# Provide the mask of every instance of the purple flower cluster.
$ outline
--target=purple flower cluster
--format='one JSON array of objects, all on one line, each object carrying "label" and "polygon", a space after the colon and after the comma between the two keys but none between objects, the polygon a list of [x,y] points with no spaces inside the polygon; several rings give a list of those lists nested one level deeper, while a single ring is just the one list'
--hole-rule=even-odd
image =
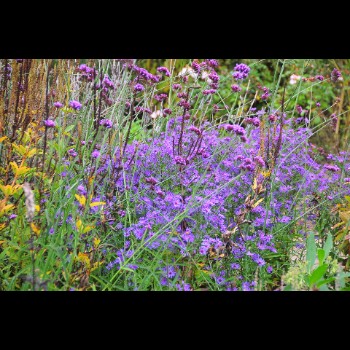
[{"label": "purple flower cluster", "polygon": [[159,94],[154,95],[154,99],[155,99],[159,102],[161,102],[167,100],[168,98],[167,94],[163,93]]},{"label": "purple flower cluster", "polygon": [[134,91],[139,92],[140,92],[144,90],[144,86],[142,84],[138,83],[136,85],[135,83],[134,90]]},{"label": "purple flower cluster", "polygon": [[105,126],[107,128],[112,128],[113,124],[111,120],[107,119],[104,119],[100,121],[100,125]]},{"label": "purple flower cluster", "polygon": [[57,101],[57,102],[54,103],[54,106],[58,109],[63,107],[63,104],[62,103]]},{"label": "purple flower cluster", "polygon": [[44,125],[49,128],[52,128],[56,126],[56,125],[55,121],[49,119],[44,121]]},{"label": "purple flower cluster", "polygon": [[234,73],[232,74],[234,79],[237,80],[243,80],[247,78],[249,74],[250,70],[250,67],[242,63],[240,64],[236,64],[235,68],[234,69]]},{"label": "purple flower cluster", "polygon": [[88,82],[92,82],[94,78],[94,73],[96,76],[96,72],[94,68],[91,68],[86,65],[87,64],[82,64],[78,67],[78,71],[79,73],[80,71],[82,80],[87,80]]},{"label": "purple flower cluster", "polygon": [[234,83],[231,87],[232,91],[234,92],[238,92],[242,90],[242,89],[239,85],[235,84]]},{"label": "purple flower cluster", "polygon": [[[253,282],[242,279],[241,269],[248,263],[260,268],[270,275],[273,270],[269,261],[269,252],[277,252],[273,232],[279,229],[280,225],[291,225],[301,209],[293,198],[294,194],[305,199],[306,205],[312,207],[312,196],[315,191],[326,193],[330,196],[337,192],[342,184],[349,194],[350,189],[345,180],[340,184],[340,164],[348,160],[345,155],[330,157],[331,164],[321,165],[314,160],[305,145],[311,131],[305,127],[294,130],[292,121],[287,119],[283,130],[281,152],[274,169],[274,180],[275,186],[265,185],[271,207],[266,207],[264,202],[254,207],[250,214],[250,224],[244,227],[240,234],[234,236],[234,245],[228,246],[221,235],[237,224],[236,219],[246,207],[245,199],[251,190],[256,171],[267,169],[265,155],[259,153],[261,141],[260,129],[248,124],[246,129],[239,125],[224,124],[220,126],[221,131],[206,122],[199,126],[195,126],[186,120],[183,135],[183,149],[181,154],[174,153],[181,131],[182,116],[168,120],[166,131],[162,133],[151,142],[140,143],[136,141],[126,146],[123,170],[125,177],[115,176],[114,181],[119,194],[126,192],[132,195],[131,203],[135,206],[135,219],[133,223],[125,226],[112,216],[108,217],[108,208],[112,208],[116,199],[106,200],[107,219],[114,220],[125,238],[143,242],[148,249],[153,250],[165,249],[186,256],[196,251],[205,259],[211,259],[220,262],[224,255],[229,263],[228,269],[216,271],[213,277],[219,287],[228,290],[234,290],[229,281],[235,279],[236,289],[243,290],[251,290],[255,288]],[[161,285],[182,290],[191,288],[188,280],[184,279],[175,283],[179,271],[175,265],[164,265],[161,270]],[[102,180],[110,167],[120,167],[119,159],[113,160],[101,156],[101,163],[97,172]],[[246,143],[234,137],[232,133],[240,137],[245,137]],[[257,182],[262,184],[264,180],[260,175]],[[194,194],[190,189],[193,185],[197,186]],[[350,170],[346,170],[347,179],[350,178]],[[296,148],[297,152],[290,153],[290,148]],[[97,186],[103,186],[103,182],[96,181]],[[99,156],[99,151],[95,150],[93,155]],[[124,256],[131,248],[125,248]],[[275,133],[279,135],[279,125]],[[192,152],[196,144],[197,152]],[[121,154],[118,149],[113,154]]]},{"label": "purple flower cluster", "polygon": [[75,110],[80,110],[82,106],[82,105],[79,101],[73,100],[69,102],[69,106]]},{"label": "purple flower cluster", "polygon": [[170,73],[168,69],[169,68],[163,67],[158,67],[157,70],[158,72],[163,73],[168,77],[170,77]]},{"label": "purple flower cluster", "polygon": [[161,77],[162,76],[157,76],[152,74],[147,70],[144,68],[139,67],[136,65],[132,65],[131,69],[137,76],[136,80],[142,80],[146,83],[153,84],[153,83],[157,83],[160,81]]},{"label": "purple flower cluster", "polygon": [[337,69],[335,67],[331,73],[331,79],[333,82],[337,82],[341,76],[341,72]]}]

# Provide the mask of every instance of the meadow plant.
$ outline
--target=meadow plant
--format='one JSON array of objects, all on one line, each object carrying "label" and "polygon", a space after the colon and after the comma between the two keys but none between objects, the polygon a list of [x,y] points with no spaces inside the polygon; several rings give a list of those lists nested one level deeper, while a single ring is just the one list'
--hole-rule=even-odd
[{"label": "meadow plant", "polygon": [[[287,61],[276,65],[275,86],[251,86],[250,76],[254,74],[254,64],[237,63],[228,75],[222,76],[218,59],[194,60],[178,73],[173,67],[159,66],[153,74],[133,60],[91,60],[82,63],[78,60],[23,60],[1,60],[0,187],[0,257],[1,289],[6,290],[209,290],[242,291],[283,289],[283,277],[296,288],[306,288],[305,279],[293,277],[296,271],[304,273],[303,249],[310,232],[316,232],[320,241],[333,234],[338,217],[334,208],[350,191],[349,151],[329,154],[309,141],[321,129],[335,127],[339,115],[329,107],[322,116],[322,122],[313,127],[311,121],[320,114],[320,102],[314,100],[313,107],[299,104],[298,99],[311,91],[313,84],[340,84],[342,73],[335,68],[327,77],[315,74],[311,78],[294,80],[290,86],[280,84]],[[335,279],[327,281],[329,289],[335,288]],[[228,86],[229,96],[223,96],[224,86]],[[332,261],[338,257],[334,246]]]}]

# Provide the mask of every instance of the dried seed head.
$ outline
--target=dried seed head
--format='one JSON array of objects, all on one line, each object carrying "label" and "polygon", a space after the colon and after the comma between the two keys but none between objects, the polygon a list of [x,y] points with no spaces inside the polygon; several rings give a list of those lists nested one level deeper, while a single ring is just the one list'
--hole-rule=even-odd
[{"label": "dried seed head", "polygon": [[26,217],[28,222],[32,222],[32,221],[34,217],[35,211],[34,194],[29,183],[28,184],[27,182],[22,185],[26,199],[25,203],[26,205],[27,214]]}]

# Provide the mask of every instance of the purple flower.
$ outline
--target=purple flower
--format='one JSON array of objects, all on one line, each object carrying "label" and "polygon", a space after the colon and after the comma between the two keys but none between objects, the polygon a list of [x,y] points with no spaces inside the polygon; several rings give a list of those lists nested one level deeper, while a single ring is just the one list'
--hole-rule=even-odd
[{"label": "purple flower", "polygon": [[143,91],[144,90],[144,86],[142,84],[138,83],[134,86],[134,91],[139,92]]},{"label": "purple flower", "polygon": [[302,113],[303,109],[299,104],[296,108],[297,111],[300,115]]},{"label": "purple flower", "polygon": [[235,72],[232,74],[234,79],[239,80],[244,80],[249,75],[250,69],[248,66],[242,63],[243,64],[236,64],[235,68],[234,69]]},{"label": "purple flower", "polygon": [[226,281],[224,277],[218,276],[220,277],[216,277],[215,280],[218,285],[221,285]]},{"label": "purple flower", "polygon": [[246,118],[245,121],[246,123],[254,125],[256,127],[258,127],[260,125],[260,121],[259,118],[255,117],[253,118]]},{"label": "purple flower", "polygon": [[79,154],[73,149],[69,149],[67,153],[72,157],[75,157]]},{"label": "purple flower", "polygon": [[105,75],[103,80],[102,83],[104,86],[105,87],[108,89],[108,88],[113,89],[115,89],[114,83],[109,79],[108,75]]},{"label": "purple flower", "polygon": [[77,188],[78,193],[81,195],[86,195],[87,193],[87,191],[83,185],[79,185]]},{"label": "purple flower", "polygon": [[16,214],[10,214],[8,217],[9,220],[15,219],[17,216]]},{"label": "purple flower", "polygon": [[160,94],[154,95],[154,99],[155,99],[159,102],[161,102],[167,100],[168,97],[167,94],[161,93],[163,94]]},{"label": "purple flower", "polygon": [[324,79],[325,78],[321,75],[316,75],[315,78],[316,79],[320,81],[323,81]]},{"label": "purple flower", "polygon": [[331,74],[331,79],[333,82],[337,82],[341,76],[341,72],[338,69],[334,68]]},{"label": "purple flower", "polygon": [[207,59],[206,62],[207,65],[213,68],[219,67],[218,66],[218,61],[215,59]]},{"label": "purple flower", "polygon": [[322,105],[318,102],[316,102],[316,106],[319,107]]},{"label": "purple flower", "polygon": [[326,164],[325,163],[324,168],[332,172],[336,172],[340,171],[340,168],[339,167],[335,165]]},{"label": "purple flower", "polygon": [[165,108],[163,111],[164,115],[170,115],[172,112],[172,110],[168,108]]},{"label": "purple flower", "polygon": [[45,120],[44,122],[45,126],[49,128],[54,127],[56,126],[55,121],[51,120]]},{"label": "purple flower", "polygon": [[180,282],[182,283],[178,283],[177,282],[176,287],[178,291],[191,291],[191,285],[182,281]]},{"label": "purple flower", "polygon": [[236,263],[233,263],[230,265],[233,270],[239,270],[241,268],[240,264]]},{"label": "purple flower", "polygon": [[176,164],[186,165],[188,164],[188,160],[180,156],[175,156],[174,159]]},{"label": "purple flower", "polygon": [[169,72],[168,68],[164,67],[159,67],[158,66],[157,71],[161,73],[165,73],[165,75],[169,77],[170,76],[170,72]]},{"label": "purple flower", "polygon": [[207,89],[209,90],[205,90],[201,93],[203,93],[203,95],[207,95],[216,93],[218,91],[214,89]]},{"label": "purple flower", "polygon": [[238,92],[242,90],[242,89],[239,85],[235,84],[234,83],[231,87],[232,91],[234,92]]},{"label": "purple flower", "polygon": [[268,274],[272,273],[273,269],[272,266],[268,266],[267,269],[267,273],[270,273]]},{"label": "purple flower", "polygon": [[242,290],[245,291],[251,291],[254,289],[251,289],[250,284],[249,282],[243,282],[242,285]]},{"label": "purple flower", "polygon": [[178,90],[181,89],[182,86],[179,84],[173,84],[173,86],[172,86],[174,90]]},{"label": "purple flower", "polygon": [[200,64],[198,62],[194,61],[193,60],[191,67],[192,65],[192,69],[197,73],[199,73],[201,68]]},{"label": "purple flower", "polygon": [[132,264],[128,264],[127,267],[133,270],[137,270],[138,269],[138,265]]},{"label": "purple flower", "polygon": [[92,158],[98,158],[100,156],[100,152],[98,150],[94,150],[91,155]]},{"label": "purple flower", "polygon": [[194,126],[190,126],[188,129],[188,130],[193,132],[197,134],[198,136],[202,135],[202,134],[201,130]]},{"label": "purple flower", "polygon": [[192,107],[191,106],[190,103],[183,99],[179,102],[178,101],[178,105],[181,107],[183,107],[183,109],[188,110]]},{"label": "purple flower", "polygon": [[104,119],[100,121],[100,125],[105,126],[107,128],[112,128],[113,124],[111,120],[107,119]]},{"label": "purple flower", "polygon": [[60,102],[55,102],[54,105],[56,108],[62,108],[63,106],[64,105]]},{"label": "purple flower", "polygon": [[265,167],[265,162],[261,156],[258,156],[254,157],[254,159],[255,163],[259,165],[261,167]]},{"label": "purple flower", "polygon": [[162,269],[165,274],[165,275],[169,280],[169,278],[172,279],[176,276],[176,271],[174,267],[175,266],[167,266]]},{"label": "purple flower", "polygon": [[82,106],[83,105],[79,102],[75,100],[71,100],[73,101],[70,101],[69,106],[75,110],[80,110]]},{"label": "purple flower", "polygon": [[270,115],[269,116],[269,121],[272,122],[276,121],[277,118],[276,115],[272,114]]},{"label": "purple flower", "polygon": [[54,234],[54,228],[51,227],[49,231],[50,236],[51,235]]},{"label": "purple flower", "polygon": [[232,131],[236,134],[241,136],[245,135],[245,129],[239,125],[235,124],[234,125],[230,124],[223,124],[219,127],[222,128],[223,128],[228,131]]},{"label": "purple flower", "polygon": [[220,78],[216,72],[214,71],[210,73],[208,77],[209,77],[210,81],[211,79],[213,83],[218,83]]}]

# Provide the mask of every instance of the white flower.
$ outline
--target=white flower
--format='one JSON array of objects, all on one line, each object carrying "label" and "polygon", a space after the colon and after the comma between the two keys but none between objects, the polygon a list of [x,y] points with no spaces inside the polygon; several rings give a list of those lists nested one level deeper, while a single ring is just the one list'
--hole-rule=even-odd
[{"label": "white flower", "polygon": [[206,80],[207,83],[210,84],[213,82],[209,77],[210,73],[206,71],[202,71],[201,75],[201,79],[204,80]]},{"label": "white flower", "polygon": [[193,79],[197,79],[198,75],[192,68],[187,66],[188,67],[184,67],[179,74],[179,76],[184,77],[182,76],[190,75]]},{"label": "white flower", "polygon": [[158,117],[163,115],[162,111],[161,110],[157,110],[153,112],[150,116],[153,120],[154,119],[158,118]]},{"label": "white flower", "polygon": [[297,74],[292,74],[290,78],[290,84],[293,85],[297,83],[297,81],[301,79],[301,76],[295,75]]}]

